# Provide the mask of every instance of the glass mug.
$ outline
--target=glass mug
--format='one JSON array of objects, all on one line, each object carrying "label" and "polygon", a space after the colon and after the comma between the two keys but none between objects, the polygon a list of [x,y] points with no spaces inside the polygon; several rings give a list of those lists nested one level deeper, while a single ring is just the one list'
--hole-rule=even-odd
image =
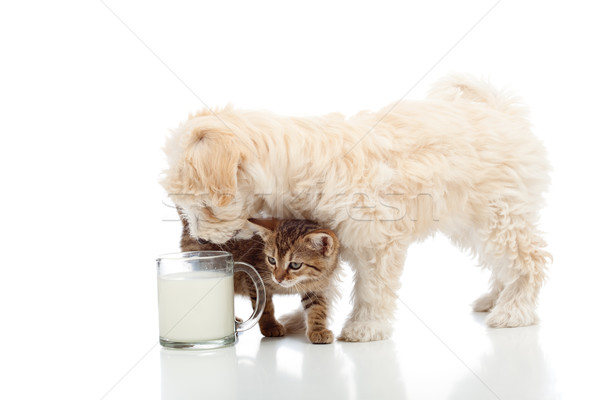
[{"label": "glass mug", "polygon": [[[263,312],[265,304],[265,291],[263,282],[258,273],[251,265],[241,262],[234,262],[232,254],[224,251],[195,251],[162,255],[157,260],[159,321],[160,345],[170,348],[207,349],[231,345],[237,342],[237,332],[248,330],[257,323]],[[239,270],[249,274],[256,288],[256,306],[250,318],[243,322],[236,321],[234,314],[234,285],[233,274]]]}]

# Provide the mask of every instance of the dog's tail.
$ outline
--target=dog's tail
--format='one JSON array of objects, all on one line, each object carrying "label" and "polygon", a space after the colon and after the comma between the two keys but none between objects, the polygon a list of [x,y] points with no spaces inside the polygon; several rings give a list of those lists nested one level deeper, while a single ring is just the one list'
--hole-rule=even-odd
[{"label": "dog's tail", "polygon": [[486,80],[477,78],[467,74],[452,74],[440,80],[430,89],[428,97],[431,98],[450,101],[463,101],[484,103],[493,108],[506,113],[520,116],[528,112],[520,103],[520,99],[516,96],[506,90],[499,90],[495,88]]},{"label": "dog's tail", "polygon": [[304,311],[301,308],[296,310],[289,313],[283,315],[279,317],[279,321],[285,328],[287,334],[302,334],[306,332],[306,320]]}]

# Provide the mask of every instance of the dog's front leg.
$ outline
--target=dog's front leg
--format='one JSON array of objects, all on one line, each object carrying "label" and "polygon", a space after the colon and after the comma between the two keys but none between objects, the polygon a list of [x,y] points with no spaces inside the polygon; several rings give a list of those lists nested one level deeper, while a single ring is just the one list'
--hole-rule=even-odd
[{"label": "dog's front leg", "polygon": [[345,324],[339,339],[344,341],[363,342],[388,339],[392,333],[392,323],[396,306],[397,294],[400,284],[399,279],[403,269],[407,247],[396,243],[376,248],[348,252],[345,258],[350,261],[355,273],[353,297],[353,310]]}]

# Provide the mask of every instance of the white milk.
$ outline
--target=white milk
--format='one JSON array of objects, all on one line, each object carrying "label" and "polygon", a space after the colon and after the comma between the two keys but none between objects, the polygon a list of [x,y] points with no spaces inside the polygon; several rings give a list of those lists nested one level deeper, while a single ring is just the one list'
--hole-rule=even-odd
[{"label": "white milk", "polygon": [[193,271],[170,274],[158,278],[159,324],[160,337],[169,341],[182,342],[193,342],[223,338],[230,335],[234,332],[234,288],[232,275],[214,271]]}]

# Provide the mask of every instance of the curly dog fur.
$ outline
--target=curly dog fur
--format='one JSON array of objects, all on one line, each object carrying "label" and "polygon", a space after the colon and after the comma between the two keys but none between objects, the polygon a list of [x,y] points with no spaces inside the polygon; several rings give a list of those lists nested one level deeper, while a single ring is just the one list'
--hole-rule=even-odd
[{"label": "curly dog fur", "polygon": [[305,218],[315,220],[336,232],[342,245],[342,256],[355,270],[354,307],[339,338],[351,341],[368,341],[389,338],[401,273],[409,244],[441,231],[458,245],[478,255],[480,262],[491,270],[491,290],[473,304],[476,311],[490,311],[486,321],[492,327],[525,326],[536,322],[536,301],[550,256],[536,225],[549,182],[549,167],[543,145],[532,133],[524,110],[512,96],[496,90],[487,83],[470,77],[457,75],[446,78],[434,86],[429,97],[421,101],[404,101],[376,112],[362,112],[349,118],[336,114],[308,118],[278,116],[265,112],[239,110],[230,107],[214,112],[206,110],[192,116],[173,132],[165,147],[169,165],[161,182],[174,202],[184,210],[193,236],[221,243],[235,236],[248,237],[252,234],[246,218],[264,216]]}]

